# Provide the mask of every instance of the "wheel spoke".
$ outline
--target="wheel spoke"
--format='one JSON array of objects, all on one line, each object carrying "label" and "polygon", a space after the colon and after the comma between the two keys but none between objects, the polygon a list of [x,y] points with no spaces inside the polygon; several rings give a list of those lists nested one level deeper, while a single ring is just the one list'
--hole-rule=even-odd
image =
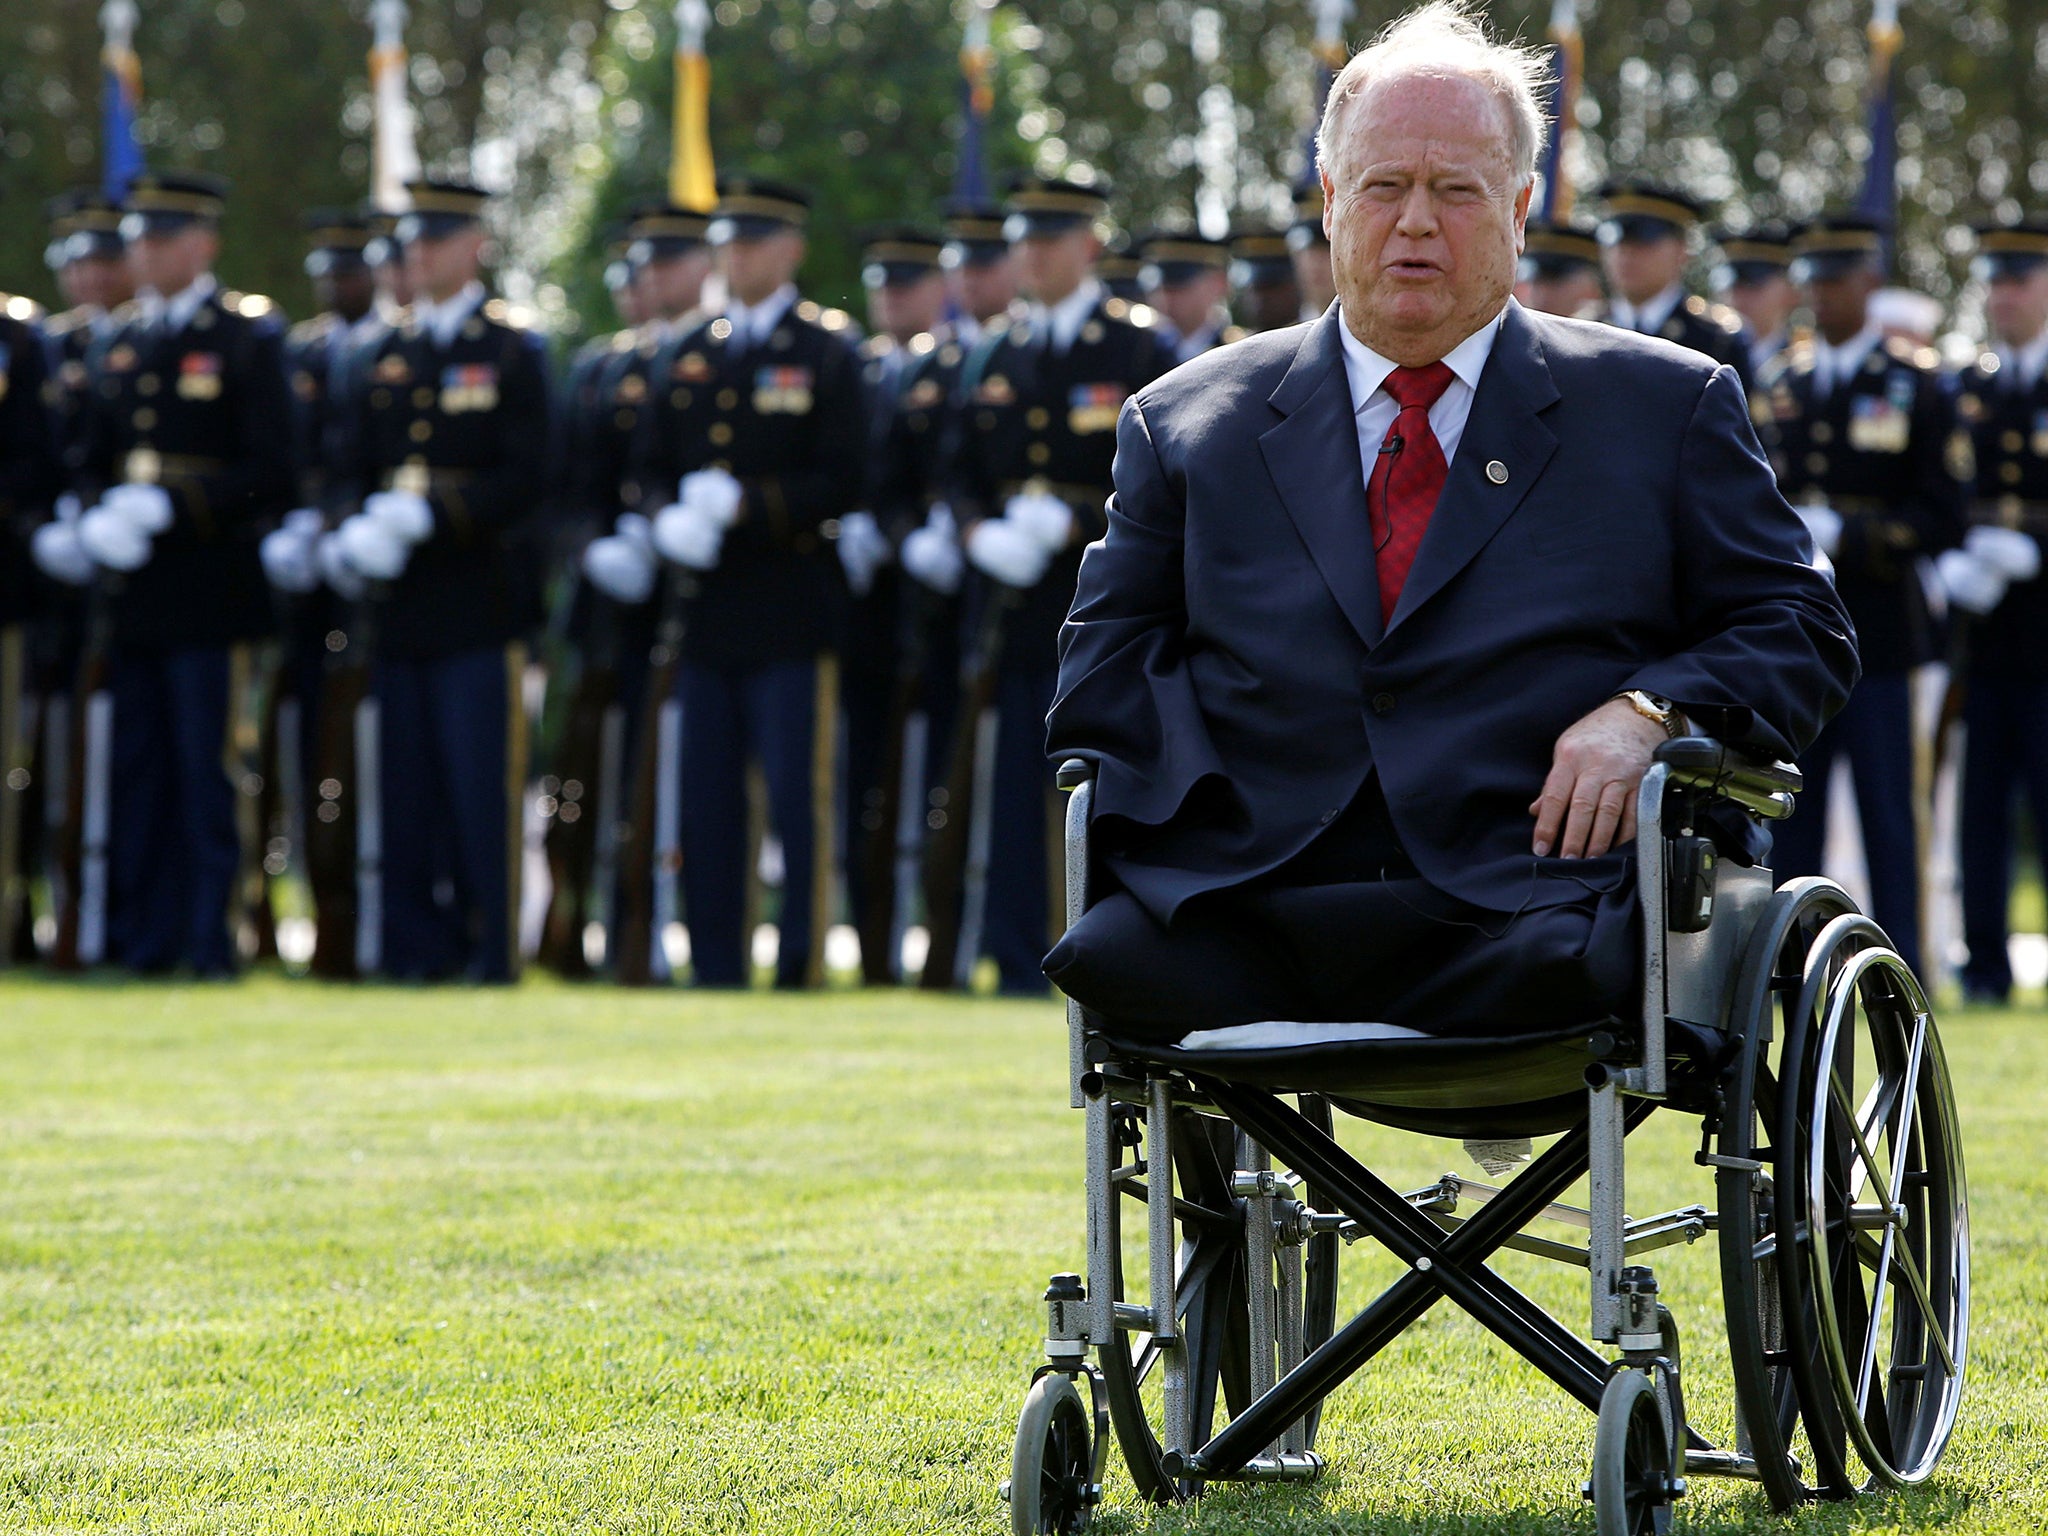
[{"label": "wheel spoke", "polygon": [[[1886,1207],[1894,1204],[1889,1185],[1878,1171],[1879,1161],[1866,1138],[1855,1113],[1851,1110],[1839,1079],[1831,1069],[1829,1079],[1829,1097],[1839,1113],[1860,1154],[1862,1165],[1871,1181],[1877,1184],[1877,1193]],[[1846,1191],[1851,1181],[1845,1177],[1844,1186]],[[1856,1180],[1856,1188],[1860,1189],[1862,1181]]]},{"label": "wheel spoke", "polygon": [[1897,1228],[1888,1224],[1882,1241],[1879,1261],[1876,1268],[1869,1322],[1865,1332],[1863,1352],[1858,1373],[1855,1398],[1857,1412],[1861,1415],[1867,1412],[1869,1397],[1885,1310],[1887,1286]]},{"label": "wheel spoke", "polygon": [[1910,1243],[1896,1248],[1900,1269],[1905,1275],[1923,1316],[1928,1332],[1948,1376],[1955,1377],[1958,1369],[1920,1268],[1913,1256]]},{"label": "wheel spoke", "polygon": [[1890,1179],[1892,1189],[1903,1189],[1906,1173],[1906,1164],[1912,1144],[1913,1120],[1930,1016],[1919,1012],[1915,1017],[1915,1028],[1909,1047],[1908,1059],[1898,1102],[1898,1120],[1892,1130],[1893,1152]]}]

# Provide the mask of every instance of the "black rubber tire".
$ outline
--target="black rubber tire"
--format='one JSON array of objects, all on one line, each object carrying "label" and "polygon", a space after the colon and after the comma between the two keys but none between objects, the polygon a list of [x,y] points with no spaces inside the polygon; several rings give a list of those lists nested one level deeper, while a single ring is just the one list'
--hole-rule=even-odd
[{"label": "black rubber tire", "polygon": [[1598,1536],[1660,1536],[1669,1529],[1673,1478],[1671,1444],[1654,1384],[1644,1371],[1632,1368],[1618,1370],[1609,1380],[1599,1407],[1590,1490],[1594,1505]]},{"label": "black rubber tire", "polygon": [[1089,1416],[1072,1379],[1049,1371],[1034,1382],[1024,1401],[1014,1442],[1009,1495],[1012,1536],[1075,1536],[1089,1525],[1094,1506],[1090,1494],[1094,1467]]}]

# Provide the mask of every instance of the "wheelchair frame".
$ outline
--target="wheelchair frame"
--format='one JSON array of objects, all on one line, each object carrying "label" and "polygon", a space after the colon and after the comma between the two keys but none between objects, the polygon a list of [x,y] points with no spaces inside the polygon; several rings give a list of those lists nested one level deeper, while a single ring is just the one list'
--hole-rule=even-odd
[{"label": "wheelchair frame", "polygon": [[[1078,1002],[1068,1000],[1070,1105],[1085,1112],[1088,1283],[1060,1274],[1047,1291],[1046,1357],[1027,1396],[1005,1491],[1015,1532],[1081,1530],[1099,1499],[1112,1430],[1141,1494],[1164,1503],[1194,1496],[1209,1481],[1312,1481],[1325,1467],[1312,1445],[1321,1401],[1439,1300],[1447,1297],[1600,1417],[1588,1495],[1604,1534],[1662,1530],[1690,1472],[1760,1481],[1777,1507],[1855,1493],[1850,1442],[1874,1481],[1902,1486],[1930,1475],[1952,1431],[1964,1375],[1969,1287],[1967,1206],[1959,1137],[1938,1036],[1919,982],[1838,886],[1806,879],[1774,891],[1768,869],[1676,858],[1698,808],[1720,799],[1772,820],[1790,814],[1797,770],[1754,763],[1703,737],[1663,747],[1638,793],[1638,845],[1665,855],[1638,860],[1645,954],[1639,1039],[1594,1036],[1585,1117],[1504,1186],[1451,1174],[1405,1195],[1379,1179],[1334,1141],[1328,1103],[1303,1083],[1300,1108],[1228,1076],[1119,1051]],[[1697,1161],[1715,1172],[1719,1210],[1693,1204],[1634,1221],[1625,1214],[1625,1137],[1673,1092],[1668,1019],[1724,1030],[1731,1051],[1716,1073]],[[1685,1417],[1677,1329],[1644,1254],[1718,1231],[1737,1397],[1735,1447],[1712,1446]],[[1612,1363],[1487,1266],[1506,1247],[1588,1268],[1591,1338],[1618,1351]],[[1370,1235],[1406,1265],[1406,1273],[1346,1325],[1335,1327],[1337,1245]],[[1068,923],[1088,905],[1093,768],[1065,764]],[[1121,1208],[1144,1200],[1149,1271],[1145,1305],[1122,1300]],[[1586,1230],[1585,1248],[1523,1232],[1540,1215]],[[1153,1369],[1163,1376],[1155,1429],[1137,1387]],[[1579,1176],[1589,1179],[1588,1209],[1557,1203]],[[1849,1102],[1864,1055],[1876,1072],[1861,1103]],[[1782,1012],[1784,1037],[1773,1072],[1769,1051]],[[1212,1435],[1219,1396],[1235,1411]],[[1793,1442],[1802,1429],[1813,1481]]]}]

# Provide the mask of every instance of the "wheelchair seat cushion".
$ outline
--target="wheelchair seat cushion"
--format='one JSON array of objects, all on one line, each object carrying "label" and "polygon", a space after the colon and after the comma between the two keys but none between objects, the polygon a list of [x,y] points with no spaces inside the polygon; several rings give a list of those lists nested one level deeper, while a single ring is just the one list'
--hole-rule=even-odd
[{"label": "wheelchair seat cushion", "polygon": [[1198,1032],[1281,1021],[1352,1028],[1362,1019],[1422,1037],[1457,1041],[1538,1039],[1587,1030],[1588,1021],[1635,1014],[1641,951],[1632,859],[1580,860],[1587,885],[1579,898],[1509,914],[1489,912],[1448,898],[1417,877],[1299,886],[1250,886],[1189,901],[1166,926],[1127,893],[1115,892],[1089,908],[1047,957],[1047,975],[1104,1021],[1107,1034],[1167,1045]]}]

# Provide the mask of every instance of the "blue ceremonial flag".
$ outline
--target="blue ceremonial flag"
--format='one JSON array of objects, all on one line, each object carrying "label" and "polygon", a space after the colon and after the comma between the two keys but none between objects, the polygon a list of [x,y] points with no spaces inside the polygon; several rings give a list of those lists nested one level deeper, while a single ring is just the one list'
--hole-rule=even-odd
[{"label": "blue ceremonial flag", "polygon": [[1870,48],[1868,122],[1870,149],[1856,211],[1875,222],[1885,238],[1888,263],[1896,219],[1896,153],[1894,63],[1904,38],[1897,16],[1897,0],[1875,0],[1869,31]]},{"label": "blue ceremonial flag", "polygon": [[974,206],[988,201],[984,143],[986,123],[993,109],[993,52],[989,35],[989,7],[985,0],[970,0],[960,58],[962,70],[962,129],[952,196],[956,206]]},{"label": "blue ceremonial flag", "polygon": [[1546,110],[1550,128],[1541,167],[1542,195],[1538,214],[1543,221],[1555,225],[1563,222],[1571,212],[1572,190],[1564,172],[1565,139],[1575,120],[1576,101],[1583,70],[1583,46],[1574,0],[1554,0],[1549,31],[1553,44],[1554,76]]},{"label": "blue ceremonial flag", "polygon": [[134,126],[141,99],[141,75],[139,58],[132,43],[137,11],[131,0],[109,0],[101,15],[106,37],[102,55],[103,95],[103,192],[117,203],[125,198],[130,183],[144,168],[143,156]]}]

